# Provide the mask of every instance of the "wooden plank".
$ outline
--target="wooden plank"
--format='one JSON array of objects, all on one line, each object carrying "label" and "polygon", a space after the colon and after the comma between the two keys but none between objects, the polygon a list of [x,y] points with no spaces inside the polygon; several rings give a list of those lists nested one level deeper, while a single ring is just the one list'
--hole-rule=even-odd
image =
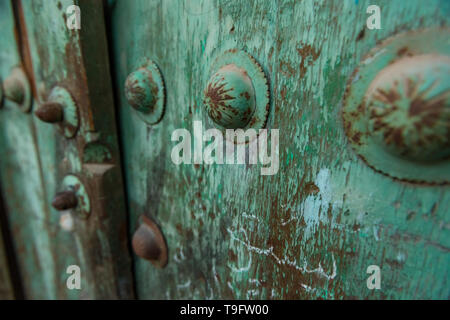
[{"label": "wooden plank", "polygon": [[[15,52],[15,45],[13,37],[14,25],[12,20],[12,10],[8,1],[3,1],[0,5],[0,27],[3,31],[5,36],[0,40],[2,47],[13,44],[13,47],[10,47],[10,50],[3,50],[0,53],[0,73],[1,71],[0,78],[1,80],[9,74],[9,67],[17,61],[17,52]],[[12,299],[14,298],[14,294],[10,276],[9,265],[6,254],[2,232],[2,228],[0,228],[0,300]],[[0,194],[0,216],[4,216],[7,214],[3,212],[4,208],[2,201],[2,197]],[[4,111],[0,109],[0,118],[2,118],[1,112]],[[0,159],[0,163],[2,162],[1,157]],[[3,221],[4,224],[7,221]]]},{"label": "wooden plank", "polygon": [[[375,172],[360,161],[349,146],[341,124],[340,111],[347,81],[362,58],[380,41],[403,31],[450,24],[448,2],[440,0],[375,1],[321,1],[317,0],[255,1],[117,1],[110,5],[118,98],[131,231],[136,230],[138,215],[147,214],[160,224],[169,246],[169,264],[164,270],[157,270],[148,262],[135,257],[137,294],[141,298],[241,298],[299,299],[314,298],[339,299],[347,298],[370,299],[435,298],[448,299],[450,279],[449,231],[448,227],[450,195],[448,187],[429,187],[398,182]],[[230,165],[174,165],[171,160],[171,133],[178,128],[185,128],[192,132],[192,121],[207,119],[202,100],[214,53],[234,46],[248,52],[256,58],[270,78],[272,99],[268,128],[280,129],[280,170],[275,176],[260,176],[260,166]],[[142,57],[153,59],[160,67],[165,78],[167,93],[167,111],[161,123],[148,127],[127,104],[123,88],[124,81]],[[367,7],[377,3],[382,9],[382,30],[366,30]],[[366,269],[371,264],[380,266],[382,271],[382,290],[368,290]]]},{"label": "wooden plank", "polygon": [[[4,136],[1,145],[8,148],[5,166],[5,172],[8,165],[17,171],[6,191],[10,195],[20,193],[21,197],[8,198],[9,215],[24,280],[26,297],[36,299],[113,299],[133,297],[130,257],[128,252],[127,225],[114,114],[114,110],[103,16],[103,5],[101,1],[17,1],[15,5],[19,27],[19,38],[25,63],[33,79],[34,99],[33,110],[37,109],[47,98],[52,88],[57,85],[68,89],[78,105],[81,125],[76,136],[72,139],[65,138],[54,125],[44,123],[31,114],[20,114],[16,117],[26,117],[27,127],[20,127],[17,119],[8,118],[7,127],[3,127]],[[74,213],[64,216],[73,222],[73,227],[63,227],[62,214],[50,206],[54,195],[61,190],[63,178],[69,174],[78,176],[85,185],[91,204],[91,213],[88,219],[82,219]],[[69,30],[66,25],[68,7],[73,4],[78,5],[82,13],[82,30]],[[81,290],[71,290],[65,285],[69,275],[66,271],[69,265],[78,265],[81,271]],[[36,182],[29,177],[36,176]],[[32,187],[38,190],[27,190]],[[33,166],[28,163],[33,160]]]},{"label": "wooden plank", "polygon": [[[40,172],[36,146],[34,140],[32,121],[30,115],[24,113],[4,99],[0,114],[0,146],[1,150],[0,173],[4,195],[5,204],[9,213],[10,228],[13,234],[19,238],[23,236],[22,241],[14,241],[16,251],[23,261],[28,258],[30,264],[20,263],[21,273],[25,274],[23,281],[27,287],[35,286],[37,291],[43,293],[38,297],[43,297],[47,292],[48,286],[44,284],[47,275],[44,266],[40,263],[41,258],[36,251],[37,246],[44,255],[48,247],[48,239],[43,238],[35,241],[36,234],[42,226],[41,220],[45,219],[46,210],[42,192],[43,188]],[[12,68],[22,65],[21,59],[15,36],[15,24],[13,10],[10,1],[1,1],[0,8],[2,36],[0,40],[2,49],[0,55],[0,76],[3,81],[10,75]],[[23,224],[14,224],[14,219],[20,216],[29,223]],[[42,274],[36,278],[25,276],[31,274],[30,269],[35,274]],[[38,221],[33,228],[32,221]]]}]

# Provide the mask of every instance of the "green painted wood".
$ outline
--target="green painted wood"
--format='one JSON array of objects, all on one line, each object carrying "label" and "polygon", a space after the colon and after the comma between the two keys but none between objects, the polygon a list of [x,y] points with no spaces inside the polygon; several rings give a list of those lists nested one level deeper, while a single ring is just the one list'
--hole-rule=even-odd
[{"label": "green painted wood", "polygon": [[[61,86],[69,90],[79,107],[80,127],[76,136],[72,139],[65,138],[54,125],[42,122],[31,113],[25,115],[17,110],[0,110],[1,132],[0,145],[2,152],[1,170],[8,208],[9,218],[21,269],[26,297],[34,299],[127,299],[133,297],[130,257],[128,249],[127,225],[114,114],[106,38],[103,16],[103,5],[101,1],[17,1],[15,5],[18,21],[18,40],[21,45],[24,64],[31,76],[34,95],[33,111],[45,102],[53,86]],[[55,194],[61,190],[64,177],[69,174],[77,175],[84,185],[90,198],[91,212],[87,220],[73,214],[73,229],[63,228],[62,213],[55,210],[50,205]],[[82,12],[83,25],[80,31],[68,29],[66,25],[66,9],[73,4],[79,5]],[[69,276],[66,272],[69,265],[79,265],[81,272],[81,290],[69,290],[65,284]],[[15,48],[14,39],[4,47]],[[8,20],[14,16],[8,13]]]},{"label": "green painted wood", "polygon": [[[255,298],[396,299],[435,298],[446,299],[450,297],[449,214],[450,193],[448,187],[433,187],[402,183],[375,172],[359,159],[350,147],[341,122],[340,112],[347,81],[362,58],[380,41],[403,31],[450,24],[450,4],[444,0],[421,1],[355,0],[332,1],[304,0],[269,1],[147,0],[123,1],[117,0],[109,3],[118,102],[131,233],[137,228],[140,213],[154,218],[160,225],[169,246],[169,263],[164,270],[155,269],[152,264],[135,256],[135,272],[138,298]],[[230,165],[174,165],[171,160],[171,133],[178,128],[192,129],[193,120],[207,120],[202,101],[204,89],[211,72],[209,68],[215,53],[231,48],[243,49],[255,57],[270,79],[272,99],[268,128],[280,129],[280,170],[275,176],[260,176],[260,166]],[[160,67],[166,83],[167,97],[166,115],[159,124],[147,126],[126,102],[123,86],[126,78],[143,58],[153,59]],[[371,4],[380,5],[382,12],[382,30],[366,30],[366,8]],[[381,290],[367,290],[368,265],[378,265],[381,269]]]},{"label": "green painted wood", "polygon": [[[52,277],[52,267],[42,265],[43,260],[48,259],[49,253],[49,239],[48,234],[39,234],[45,222],[46,208],[43,192],[44,188],[38,160],[38,152],[34,139],[34,130],[31,117],[4,100],[0,113],[0,146],[1,150],[0,169],[2,188],[12,231],[16,237],[14,242],[16,251],[20,259],[21,270],[24,275],[23,281],[28,292],[33,291],[41,293],[36,297],[51,297],[48,279]],[[13,10],[10,1],[2,1],[0,5],[0,21],[2,32],[1,43],[0,76],[2,80],[6,79],[10,74],[12,68],[21,65],[21,60],[15,36],[15,26]],[[26,223],[13,223],[16,221],[29,221]],[[32,277],[38,273],[39,277]]]},{"label": "green painted wood", "polygon": [[[3,1],[0,5],[0,27],[4,35],[0,41],[0,46],[3,48],[8,48],[0,51],[0,81],[9,75],[9,68],[17,62],[17,49],[13,38],[14,24],[12,18],[12,9],[9,2]],[[9,265],[6,254],[2,231],[0,227],[0,300],[13,299],[14,295],[10,274]],[[3,212],[4,206],[2,202],[2,195],[0,195],[0,215],[7,215]],[[3,111],[0,106],[0,122],[3,117],[2,114]],[[4,157],[3,152],[0,158],[0,167]]]}]

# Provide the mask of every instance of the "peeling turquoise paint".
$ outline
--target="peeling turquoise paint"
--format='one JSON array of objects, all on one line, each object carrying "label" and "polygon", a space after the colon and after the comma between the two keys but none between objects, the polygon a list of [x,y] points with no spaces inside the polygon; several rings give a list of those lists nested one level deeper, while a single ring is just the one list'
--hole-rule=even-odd
[{"label": "peeling turquoise paint", "polygon": [[[438,225],[446,225],[449,199],[447,188],[414,186],[396,182],[375,172],[360,161],[350,148],[339,119],[346,83],[361,60],[379,41],[402,31],[448,24],[449,11],[442,11],[443,1],[430,1],[426,6],[420,1],[341,1],[338,6],[329,1],[259,1],[249,3],[227,1],[166,1],[162,3],[151,1],[118,2],[111,11],[113,32],[122,35],[114,38],[113,48],[116,65],[123,59],[131,61],[145,56],[157,60],[168,84],[167,112],[162,122],[149,128],[132,116],[124,104],[121,84],[128,71],[124,64],[119,67],[117,83],[127,186],[130,199],[131,232],[138,215],[143,212],[158,220],[167,239],[172,259],[165,270],[155,271],[145,261],[135,260],[138,296],[145,298],[324,298],[328,299],[359,298],[447,298],[450,278],[446,268],[449,264],[448,245],[448,232]],[[268,128],[280,128],[280,172],[275,177],[260,177],[254,169],[243,166],[172,166],[164,143],[175,128],[190,128],[193,120],[209,121],[202,103],[202,93],[209,78],[214,55],[231,48],[245,50],[256,58],[270,79],[272,100]],[[366,269],[369,264],[380,264],[386,290],[371,291],[366,288]],[[382,7],[383,30],[365,30],[367,14],[365,9],[373,3]],[[425,269],[436,279],[431,282],[420,276]],[[130,17],[136,20],[126,35],[120,32],[129,25]],[[428,212],[436,205],[435,218],[428,220]],[[404,271],[415,280],[404,278]],[[409,212],[417,213],[408,220]],[[162,30],[157,35],[150,30]]]}]

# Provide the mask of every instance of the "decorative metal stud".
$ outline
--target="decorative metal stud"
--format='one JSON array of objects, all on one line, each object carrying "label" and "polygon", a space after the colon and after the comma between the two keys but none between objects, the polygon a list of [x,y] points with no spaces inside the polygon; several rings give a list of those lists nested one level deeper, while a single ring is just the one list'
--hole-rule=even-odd
[{"label": "decorative metal stud", "polygon": [[413,161],[428,162],[435,162],[449,158],[450,154],[450,56],[430,54],[403,58],[382,70],[373,81],[368,89],[366,96],[366,106],[369,118],[368,129],[374,141],[394,155]]},{"label": "decorative metal stud", "polygon": [[30,85],[27,77],[23,69],[19,67],[15,67],[12,71],[10,75],[4,80],[3,85],[3,94],[5,99],[14,104],[24,113],[28,112],[31,108],[32,95]]},{"label": "decorative metal stud", "polygon": [[211,78],[205,91],[205,96],[204,103],[209,116],[215,123],[224,128],[231,129],[244,128],[249,122],[255,111],[255,93],[252,83],[245,70],[238,68],[235,64],[230,64],[223,67],[215,74]]},{"label": "decorative metal stud", "polygon": [[61,131],[68,138],[74,137],[79,127],[79,119],[77,106],[70,93],[65,88],[59,87],[54,87],[51,92],[47,102],[43,103],[35,112],[35,114],[41,121],[58,125]]},{"label": "decorative metal stud", "polygon": [[57,193],[52,201],[52,205],[57,211],[74,210],[72,211],[82,218],[86,218],[89,216],[91,209],[89,197],[85,188],[83,184],[79,179],[79,178],[73,175],[69,175],[64,178],[62,185],[64,191]]},{"label": "decorative metal stud", "polygon": [[165,107],[165,87],[163,78],[159,69],[153,61],[148,60],[128,76],[125,82],[125,96],[128,102],[138,113],[138,114],[143,121],[149,124],[156,124],[162,119]]},{"label": "decorative metal stud", "polygon": [[343,118],[346,133],[354,149],[367,164],[377,171],[397,179],[410,182],[432,184],[446,184],[450,182],[450,48],[447,44],[449,30],[440,29],[405,33],[390,39],[383,43],[365,58],[349,83],[343,110]]},{"label": "decorative metal stud", "polygon": [[133,235],[132,244],[133,249],[136,255],[151,262],[154,265],[159,268],[164,268],[167,264],[168,260],[167,247],[165,240],[158,226],[151,220],[145,216],[141,216],[142,223],[141,224]]},{"label": "decorative metal stud", "polygon": [[62,122],[63,118],[63,107],[60,103],[54,102],[47,102],[40,106],[41,107],[35,111],[35,114],[41,121],[49,123],[58,123]]},{"label": "decorative metal stud", "polygon": [[209,118],[223,131],[227,129],[245,129],[252,128],[256,130],[263,128],[266,124],[270,103],[270,93],[267,79],[261,67],[255,60],[255,59],[245,52],[234,49],[225,52],[216,59],[212,66],[213,73],[208,82],[205,89],[203,102]]},{"label": "decorative metal stud", "polygon": [[77,197],[74,191],[70,190],[71,191],[63,191],[56,194],[52,202],[52,206],[57,210],[59,211],[63,211],[76,208],[78,203]]}]

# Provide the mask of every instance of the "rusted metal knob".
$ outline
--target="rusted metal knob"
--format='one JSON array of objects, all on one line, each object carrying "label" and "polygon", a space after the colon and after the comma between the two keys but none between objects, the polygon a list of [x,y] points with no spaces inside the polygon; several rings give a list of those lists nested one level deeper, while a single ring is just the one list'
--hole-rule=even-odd
[{"label": "rusted metal knob", "polygon": [[142,223],[135,232],[133,236],[132,242],[132,246],[135,253],[138,256],[149,261],[158,268],[162,268],[166,266],[168,261],[167,248],[165,240],[159,228],[153,221],[146,217],[142,215]]},{"label": "rusted metal knob", "polygon": [[63,119],[63,107],[60,103],[56,102],[47,102],[43,104],[42,104],[40,108],[35,111],[35,114],[41,121],[49,123],[60,123]]},{"label": "rusted metal knob", "polygon": [[51,92],[48,98],[48,101],[42,104],[35,112],[37,118],[44,122],[52,124],[57,124],[60,130],[67,138],[71,138],[75,136],[79,126],[79,122],[78,107],[69,91],[62,87],[54,87]]},{"label": "rusted metal knob", "polygon": [[76,208],[78,204],[77,196],[76,196],[75,192],[71,191],[64,191],[56,194],[52,202],[52,206],[57,210],[59,211],[63,211]]},{"label": "rusted metal knob", "polygon": [[365,96],[368,119],[368,131],[375,142],[392,154],[413,161],[432,162],[450,158],[450,57],[436,54],[422,55],[402,58],[380,71],[370,85]]},{"label": "rusted metal knob", "polygon": [[150,113],[154,109],[157,99],[158,87],[153,78],[151,72],[145,68],[141,68],[136,71],[132,72],[127,78],[125,84],[125,95],[129,104],[135,109],[140,112],[146,113]]},{"label": "rusted metal knob", "polygon": [[52,205],[56,210],[61,211],[71,210],[71,213],[74,213],[77,217],[81,218],[86,219],[90,216],[91,207],[90,200],[88,193],[84,185],[80,179],[76,176],[72,175],[68,175],[63,178],[62,184],[62,191],[56,194],[53,198]]},{"label": "rusted metal knob", "polygon": [[162,119],[165,108],[165,87],[162,75],[156,64],[150,60],[146,60],[143,64],[128,76],[125,82],[125,97],[132,108],[138,111],[139,117],[148,124],[156,124]]},{"label": "rusted metal knob", "polygon": [[225,128],[230,129],[244,128],[250,121],[255,111],[255,94],[252,82],[247,73],[244,69],[238,67],[234,64],[229,64],[218,70],[210,79],[204,93],[204,104],[210,118],[217,124]]},{"label": "rusted metal knob", "polygon": [[4,80],[3,85],[3,91],[4,98],[14,103],[24,112],[28,112],[31,107],[31,91],[29,82],[27,77],[24,71],[21,68],[17,67],[12,70],[10,75]]}]

